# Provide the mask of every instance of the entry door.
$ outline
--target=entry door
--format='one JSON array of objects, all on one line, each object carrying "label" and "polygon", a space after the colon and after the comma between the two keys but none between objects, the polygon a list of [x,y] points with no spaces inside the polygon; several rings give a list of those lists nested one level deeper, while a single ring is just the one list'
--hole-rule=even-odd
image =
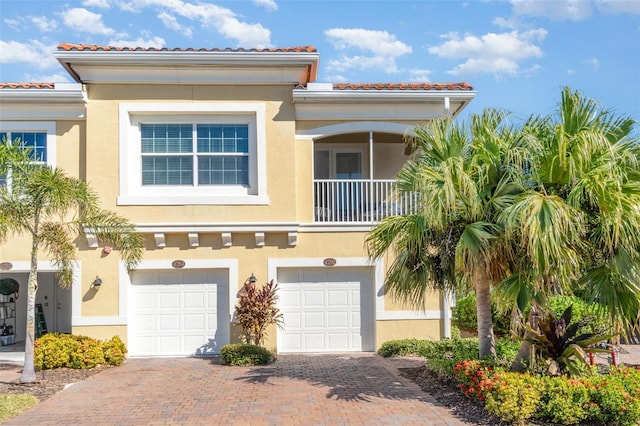
[{"label": "entry door", "polygon": [[324,149],[314,151],[314,179],[363,179],[362,166],[362,159],[363,155],[361,151],[335,150]]}]

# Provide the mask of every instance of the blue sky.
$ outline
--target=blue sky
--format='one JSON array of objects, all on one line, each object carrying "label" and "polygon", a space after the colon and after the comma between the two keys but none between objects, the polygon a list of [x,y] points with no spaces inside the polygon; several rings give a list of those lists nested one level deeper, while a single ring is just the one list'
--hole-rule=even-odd
[{"label": "blue sky", "polygon": [[561,87],[568,86],[598,100],[606,107],[640,120],[640,0],[610,0],[410,1],[255,0],[217,1],[176,0],[74,0],[64,1],[0,0],[0,82],[58,82],[71,80],[50,53],[63,42],[135,47],[221,47],[287,47],[313,44],[321,55],[318,81],[329,82],[470,82],[478,94],[465,113],[478,112],[487,106],[511,110],[517,118],[549,113],[558,101]]}]

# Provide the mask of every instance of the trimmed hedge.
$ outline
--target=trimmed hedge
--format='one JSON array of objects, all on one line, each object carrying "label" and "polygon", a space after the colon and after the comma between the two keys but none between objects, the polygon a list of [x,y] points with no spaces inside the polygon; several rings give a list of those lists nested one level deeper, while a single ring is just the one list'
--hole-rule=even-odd
[{"label": "trimmed hedge", "polygon": [[238,366],[255,365],[261,365],[268,364],[276,360],[273,353],[266,349],[260,346],[241,343],[235,343],[222,346],[220,353],[222,363],[226,365]]},{"label": "trimmed hedge", "polygon": [[[402,356],[420,356],[424,357],[429,368],[443,375],[452,376],[455,365],[462,361],[470,359],[477,359],[479,354],[479,344],[477,338],[456,338],[435,341],[416,339],[405,339],[388,341],[382,344],[377,353],[383,357]],[[496,349],[498,364],[509,365],[513,362],[520,346],[520,342],[503,338],[496,341]]]},{"label": "trimmed hedge", "polygon": [[127,351],[126,347],[118,335],[107,341],[102,341],[85,336],[54,333],[48,333],[35,341],[34,348],[34,366],[41,370],[59,368],[88,369],[100,365],[122,365]]},{"label": "trimmed hedge", "polygon": [[549,423],[568,425],[572,424],[627,425],[637,425],[640,421],[640,369],[630,367],[614,367],[609,374],[599,375],[578,379],[559,377],[536,376],[526,373],[505,372],[487,362],[477,361],[463,361],[454,367],[454,375],[460,384],[461,390],[467,395],[485,403],[485,409],[507,422],[522,424],[534,419]]}]

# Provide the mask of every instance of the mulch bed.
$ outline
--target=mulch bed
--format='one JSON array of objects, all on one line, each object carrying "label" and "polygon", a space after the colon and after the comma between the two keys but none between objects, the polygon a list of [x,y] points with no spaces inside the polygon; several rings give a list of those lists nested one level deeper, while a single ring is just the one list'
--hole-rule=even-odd
[{"label": "mulch bed", "polygon": [[461,392],[456,381],[452,379],[445,378],[430,370],[423,366],[415,368],[409,368],[399,369],[402,376],[419,385],[422,390],[431,395],[440,403],[451,411],[451,413],[459,419],[470,424],[483,426],[490,425],[504,425],[497,417],[486,411],[481,403],[466,396]]},{"label": "mulch bed", "polygon": [[[17,379],[9,381],[0,381],[0,394],[30,394],[42,401],[52,396],[58,392],[64,389],[67,385],[79,382],[91,376],[112,367],[108,366],[98,366],[91,369],[74,369],[64,368],[40,371],[36,372],[37,382],[25,384],[19,383]],[[21,367],[13,364],[0,364],[0,374],[4,371],[9,371],[20,372]]]}]

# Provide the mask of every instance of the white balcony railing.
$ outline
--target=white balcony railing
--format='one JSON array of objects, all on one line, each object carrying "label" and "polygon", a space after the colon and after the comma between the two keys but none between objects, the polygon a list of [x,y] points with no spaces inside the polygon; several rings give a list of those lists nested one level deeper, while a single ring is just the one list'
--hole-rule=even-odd
[{"label": "white balcony railing", "polygon": [[330,179],[314,180],[314,222],[377,222],[386,216],[411,213],[415,207],[415,197],[410,196],[398,197],[395,190],[395,180],[389,179],[378,179],[374,180],[360,179],[352,180]]}]

